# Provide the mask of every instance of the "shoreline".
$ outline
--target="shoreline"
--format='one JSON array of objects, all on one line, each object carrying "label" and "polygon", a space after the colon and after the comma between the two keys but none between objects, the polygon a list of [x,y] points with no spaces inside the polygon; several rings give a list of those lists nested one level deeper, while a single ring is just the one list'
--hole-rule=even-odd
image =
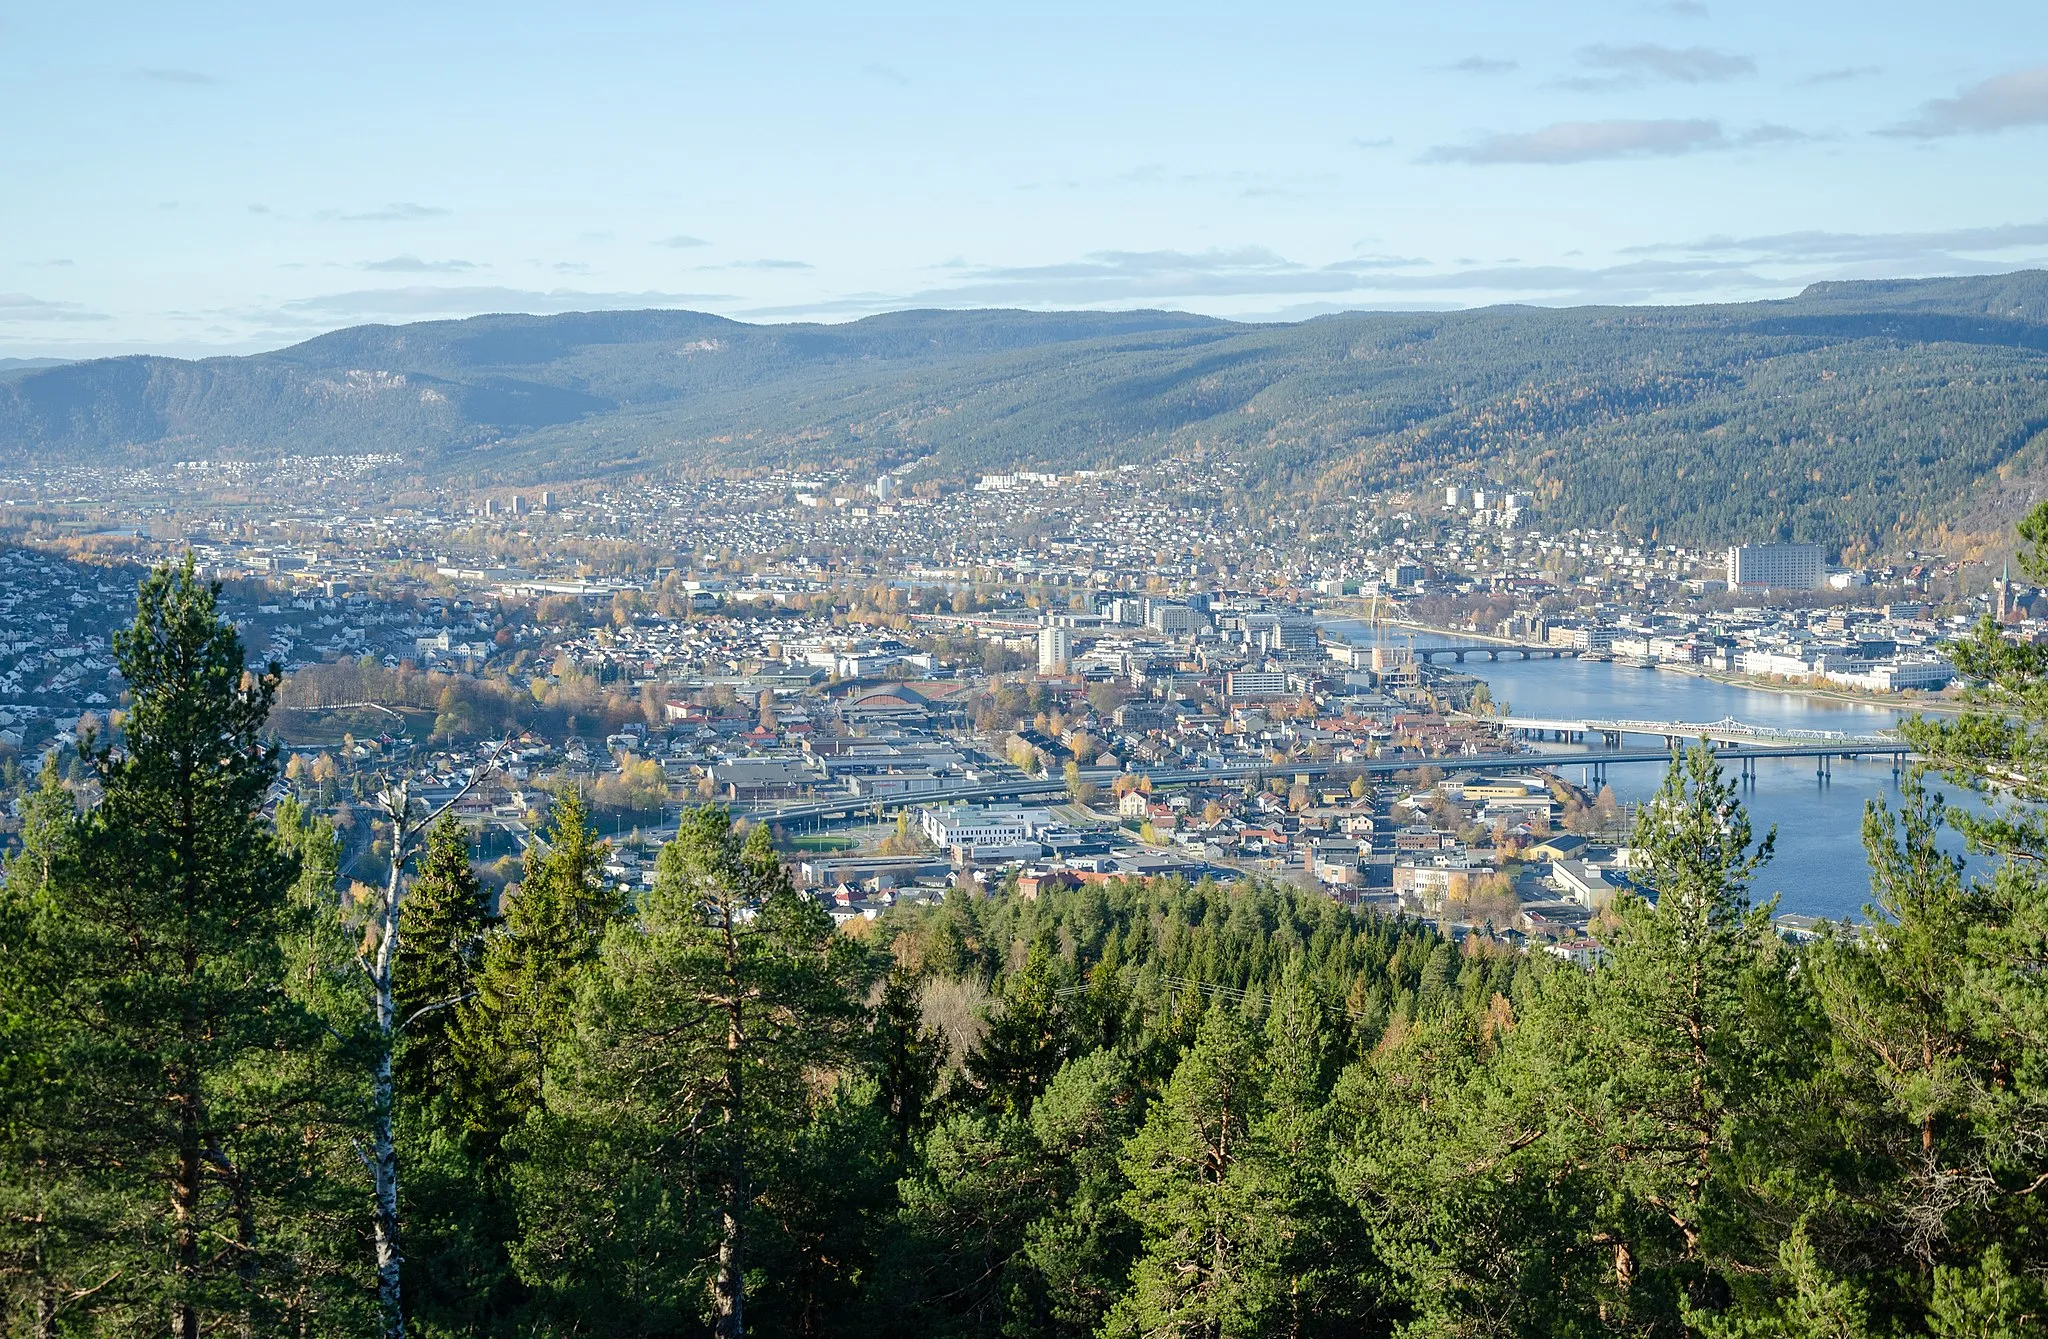
[{"label": "shoreline", "polygon": [[[1735,687],[1841,705],[1871,706],[1890,709],[1905,715],[1917,713],[1960,717],[1968,708],[1950,701],[1859,694],[1837,689],[1770,682],[1733,672],[1713,670],[1697,665],[1659,662],[1642,668],[1652,672],[1678,673]],[[1386,626],[1452,639],[1469,640],[1503,646],[1523,645],[1512,639],[1460,629],[1439,627],[1400,620],[1382,620]]]}]

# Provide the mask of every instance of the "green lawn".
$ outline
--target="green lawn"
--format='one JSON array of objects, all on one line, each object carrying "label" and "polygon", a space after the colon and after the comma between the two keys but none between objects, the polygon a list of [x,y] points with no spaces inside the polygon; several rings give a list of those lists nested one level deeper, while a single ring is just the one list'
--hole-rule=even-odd
[{"label": "green lawn", "polygon": [[785,838],[782,843],[785,848],[798,851],[827,852],[856,849],[860,843],[853,838],[839,834],[819,832],[798,834]]}]

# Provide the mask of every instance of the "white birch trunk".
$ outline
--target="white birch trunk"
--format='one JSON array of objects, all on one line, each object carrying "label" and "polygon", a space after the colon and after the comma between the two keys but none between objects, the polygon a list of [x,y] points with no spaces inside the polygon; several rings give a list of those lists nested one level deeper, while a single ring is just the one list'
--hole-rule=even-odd
[{"label": "white birch trunk", "polygon": [[373,1120],[371,1169],[374,1189],[374,1242],[383,1339],[403,1339],[405,1329],[401,1287],[402,1259],[399,1242],[398,1167],[394,1133],[393,1056],[397,1029],[394,976],[401,894],[401,875],[408,839],[409,789],[401,783],[389,796],[393,831],[390,869],[385,897],[380,908],[375,961],[370,973],[374,998],[376,1033],[372,1101]]}]

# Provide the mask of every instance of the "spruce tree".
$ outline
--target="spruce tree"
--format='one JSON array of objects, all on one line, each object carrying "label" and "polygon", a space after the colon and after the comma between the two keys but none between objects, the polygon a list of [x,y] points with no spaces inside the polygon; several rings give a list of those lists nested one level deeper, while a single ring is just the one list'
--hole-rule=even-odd
[{"label": "spruce tree", "polygon": [[83,1038],[71,1007],[70,970],[53,903],[74,854],[76,803],[51,760],[25,798],[21,813],[23,849],[8,860],[0,888],[0,1021],[0,1331],[45,1339],[65,1329],[84,1328],[113,1301],[97,1285],[119,1265],[113,1246],[116,1232],[136,1205],[110,1193],[91,1155],[93,1114],[81,1104],[72,1059]]},{"label": "spruce tree", "polygon": [[452,1053],[458,1092],[480,1156],[490,1165],[502,1160],[504,1141],[529,1112],[544,1105],[552,1056],[571,1026],[571,1006],[583,974],[596,959],[603,934],[624,908],[623,895],[602,880],[609,847],[597,838],[580,793],[569,786],[553,800],[546,829],[525,851],[522,880],[500,928],[486,939],[471,998],[460,1007]]},{"label": "spruce tree", "polygon": [[1025,1113],[1072,1052],[1071,1026],[1059,996],[1062,975],[1050,941],[1041,937],[1030,945],[1023,968],[1009,977],[1002,1006],[988,1021],[986,1033],[964,1060],[967,1077],[982,1100],[997,1110]]},{"label": "spruce tree", "polygon": [[301,1172],[271,1245],[282,1275],[279,1286],[293,1294],[293,1314],[279,1323],[311,1323],[325,1316],[341,1327],[355,1323],[363,1306],[360,1234],[367,1197],[360,1150],[375,1147],[373,1120],[366,1131],[365,1114],[374,1110],[374,1025],[357,951],[364,935],[361,913],[346,902],[339,886],[342,848],[334,823],[287,796],[277,802],[272,821],[280,846],[298,866],[289,894],[291,913],[283,946],[285,995],[305,1019],[303,1045],[270,1055],[272,1082],[295,1098],[298,1145],[273,1152],[298,1164]]},{"label": "spruce tree", "polygon": [[1028,1296],[1040,1334],[1080,1337],[1096,1333],[1123,1287],[1140,1235],[1120,1204],[1130,1186],[1120,1162],[1122,1150],[1140,1118],[1141,1103],[1131,1066],[1125,1058],[1107,1050],[1095,1050],[1064,1065],[1032,1107],[1029,1126],[1047,1173],[1046,1200],[1024,1233],[1018,1264],[1033,1277]]},{"label": "spruce tree", "polygon": [[1303,981],[1299,958],[1287,963],[1264,1027],[1262,1110],[1253,1125],[1247,1155],[1237,1170],[1257,1225],[1250,1254],[1251,1306],[1269,1332],[1296,1336],[1355,1333],[1378,1310],[1374,1260],[1338,1194],[1331,1172],[1330,1091],[1334,1045],[1325,1008]]},{"label": "spruce tree", "polygon": [[399,1087],[410,1098],[427,1101],[441,1096],[450,1080],[457,1009],[473,996],[488,920],[483,891],[471,867],[469,839],[460,822],[446,812],[432,825],[416,875],[402,902],[400,937],[402,948],[393,973],[398,1015],[403,1027],[398,1073]]},{"label": "spruce tree", "polygon": [[918,977],[899,968],[889,974],[874,1012],[869,1038],[869,1063],[875,1077],[877,1100],[889,1124],[892,1155],[899,1166],[907,1165],[930,1122],[930,1108],[944,1060],[944,1040],[923,1026]]}]

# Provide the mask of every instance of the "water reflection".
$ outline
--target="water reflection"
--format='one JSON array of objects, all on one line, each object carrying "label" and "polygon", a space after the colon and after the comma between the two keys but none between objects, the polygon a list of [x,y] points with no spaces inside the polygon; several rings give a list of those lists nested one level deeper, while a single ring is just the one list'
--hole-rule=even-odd
[{"label": "water reflection", "polygon": [[[1707,723],[1729,717],[1753,724],[1862,733],[1890,728],[1902,715],[1891,707],[1811,698],[1732,685],[1681,673],[1567,659],[1493,662],[1474,657],[1460,668],[1487,681],[1496,702],[1519,714],[1571,719],[1591,717]],[[1777,855],[1756,880],[1757,899],[1779,893],[1781,911],[1838,918],[1858,915],[1869,896],[1868,869],[1860,839],[1865,802],[1881,796],[1898,803],[1890,760],[1833,760],[1830,779],[1817,778],[1813,759],[1760,760],[1753,783],[1744,793],[1758,831],[1777,826]],[[1620,800],[1641,800],[1654,792],[1662,776],[1656,765],[1636,764],[1610,767],[1607,780]],[[1331,633],[1349,640],[1369,640],[1370,632],[1360,623],[1332,622]],[[1416,645],[1444,644],[1444,640],[1417,634]],[[1563,774],[1579,781],[1578,768],[1570,767]]]}]

